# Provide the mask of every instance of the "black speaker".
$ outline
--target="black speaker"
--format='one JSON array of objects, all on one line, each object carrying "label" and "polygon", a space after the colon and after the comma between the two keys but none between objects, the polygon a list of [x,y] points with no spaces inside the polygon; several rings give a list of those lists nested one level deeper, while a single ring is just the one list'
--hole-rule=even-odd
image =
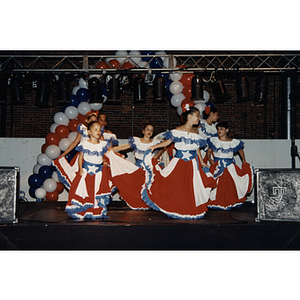
[{"label": "black speaker", "polygon": [[0,222],[5,223],[17,223],[17,203],[19,192],[19,167],[0,167]]},{"label": "black speaker", "polygon": [[267,221],[292,221],[296,222],[300,221],[300,170],[280,168],[278,169],[256,169],[255,172],[256,179],[255,180],[255,195],[257,214],[256,221],[266,220]]}]

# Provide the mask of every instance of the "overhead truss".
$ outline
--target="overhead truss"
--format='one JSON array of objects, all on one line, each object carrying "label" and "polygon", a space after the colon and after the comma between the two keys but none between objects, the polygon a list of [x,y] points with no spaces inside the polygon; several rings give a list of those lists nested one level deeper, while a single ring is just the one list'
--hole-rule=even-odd
[{"label": "overhead truss", "polygon": [[[115,55],[89,55],[85,54],[79,55],[47,55],[43,54],[37,55],[0,55],[0,73],[51,73],[55,74],[66,73],[74,73],[78,74],[83,73],[91,74],[104,73],[118,73],[122,72],[133,73],[168,73],[173,71],[188,72],[238,71],[245,72],[279,72],[294,71],[299,72],[300,66],[300,53],[266,53],[252,54],[248,53],[206,54],[177,54],[155,55],[139,55],[122,57]],[[105,69],[100,69],[96,67],[103,61],[109,64],[109,68]],[[110,64],[111,59],[119,59],[120,66],[117,68]],[[142,66],[135,62],[139,59],[147,58],[146,64]],[[133,67],[129,68],[123,64],[130,62]]]}]

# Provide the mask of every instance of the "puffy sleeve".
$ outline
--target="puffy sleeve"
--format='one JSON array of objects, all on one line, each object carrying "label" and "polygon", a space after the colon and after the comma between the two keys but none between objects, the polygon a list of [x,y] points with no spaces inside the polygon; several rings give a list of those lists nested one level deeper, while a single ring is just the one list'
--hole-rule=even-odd
[{"label": "puffy sleeve", "polygon": [[128,143],[130,147],[134,152],[135,150],[136,152],[137,148],[135,137],[129,137],[128,139]]}]

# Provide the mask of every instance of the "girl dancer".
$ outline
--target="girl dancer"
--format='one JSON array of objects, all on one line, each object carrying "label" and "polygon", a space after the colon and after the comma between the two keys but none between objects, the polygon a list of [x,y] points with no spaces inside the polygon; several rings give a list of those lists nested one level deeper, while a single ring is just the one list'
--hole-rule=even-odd
[{"label": "girl dancer", "polygon": [[87,132],[88,132],[90,138],[81,142],[78,146],[79,152],[78,164],[79,166],[79,171],[73,175],[69,192],[69,198],[65,210],[73,218],[80,219],[89,218],[93,219],[106,217],[107,211],[106,205],[111,201],[111,190],[112,188],[107,169],[107,166],[103,166],[103,155],[109,148],[109,143],[104,141],[100,141],[101,133],[101,126],[99,122],[95,121],[89,123]]},{"label": "girl dancer", "polygon": [[[83,124],[79,124],[77,128],[77,134],[74,140],[65,151],[65,152],[60,155],[57,159],[53,160],[52,164],[54,165],[57,170],[58,177],[63,184],[70,190],[71,182],[73,180],[73,176],[78,170],[78,152],[70,162],[70,164],[66,158],[66,155],[77,146],[79,142],[90,139],[87,131],[87,127]],[[94,112],[88,112],[86,122],[88,124],[97,120],[98,115]]]},{"label": "girl dancer", "polygon": [[[83,124],[79,124],[77,128],[77,134],[74,140],[68,147],[58,158],[60,158],[64,157],[68,154],[78,145],[80,141],[84,140],[89,139],[89,137],[87,133],[87,127]],[[98,116],[96,112],[88,112],[86,116],[86,122],[87,124],[93,121],[97,121]]]},{"label": "girl dancer", "polygon": [[219,118],[219,114],[218,110],[214,107],[212,107],[206,106],[203,112],[203,118],[205,118],[201,120],[199,124],[199,129],[198,127],[199,134],[202,133],[208,138],[217,136],[217,131],[215,123],[217,122]]},{"label": "girl dancer", "polygon": [[[112,177],[112,181],[117,188],[121,197],[127,204],[130,208],[137,210],[145,210],[149,209],[149,206],[145,204],[141,197],[141,193],[142,187],[145,181],[145,172],[143,168],[142,160],[145,152],[149,146],[154,145],[161,142],[158,140],[153,140],[152,137],[154,129],[152,124],[148,123],[143,127],[143,138],[133,137],[128,138],[129,143],[112,148],[110,152],[107,155],[109,161]],[[135,164],[113,153],[114,152],[123,151],[131,148],[133,150],[135,157]]]},{"label": "girl dancer", "polygon": [[152,124],[148,123],[144,125],[142,130],[143,136],[142,138],[134,137],[129,137],[128,140],[128,144],[120,145],[122,146],[114,147],[112,150],[115,152],[123,151],[127,150],[131,148],[133,150],[135,158],[135,165],[141,168],[143,168],[143,164],[142,162],[145,151],[151,146],[160,143],[160,141],[155,139],[152,139],[153,131],[154,133],[154,128]]},{"label": "girl dancer", "polygon": [[[142,197],[146,204],[152,208],[160,211],[173,218],[190,219],[195,219],[202,218],[207,210],[207,203],[209,199],[210,192],[216,185],[214,178],[210,173],[205,173],[204,166],[208,172],[207,166],[203,161],[199,149],[207,143],[202,140],[198,134],[194,132],[193,126],[198,125],[200,118],[199,110],[186,104],[183,108],[183,118],[184,124],[164,134],[166,140],[159,144],[149,147],[144,156],[144,164],[146,168],[146,183],[142,192]],[[171,160],[167,167],[163,169],[160,168],[152,157],[151,152],[156,149],[170,145],[173,141],[176,149],[175,157]]]},{"label": "girl dancer", "polygon": [[104,132],[101,138],[102,140],[109,141],[112,147],[115,146],[117,146],[119,143],[115,134],[110,131],[106,129],[107,122],[107,118],[105,114],[104,113],[100,113],[98,117],[98,120],[101,126],[102,127],[104,128]]},{"label": "girl dancer", "polygon": [[[199,124],[198,130],[200,137],[201,137],[207,141],[208,138],[215,137],[217,136],[217,131],[215,123],[217,122],[219,118],[219,114],[218,110],[214,107],[206,106],[203,112],[203,117],[205,118],[201,120]],[[204,157],[203,159],[205,163],[208,163],[207,152],[208,147],[206,146],[205,148],[201,150],[201,152]]]},{"label": "girl dancer", "polygon": [[[221,122],[216,125],[217,129],[218,137],[211,137],[208,141],[209,148],[207,152],[208,158],[211,164],[210,171],[214,176],[217,181],[217,188],[212,191],[210,196],[209,207],[224,209],[230,209],[235,206],[240,205],[246,200],[246,195],[251,192],[253,184],[253,171],[249,164],[245,161],[245,155],[243,150],[244,144],[241,140],[233,139],[228,136],[228,122]],[[235,152],[238,152],[242,160],[242,170],[237,166],[233,157]],[[214,160],[210,158],[212,150],[214,153]]]}]

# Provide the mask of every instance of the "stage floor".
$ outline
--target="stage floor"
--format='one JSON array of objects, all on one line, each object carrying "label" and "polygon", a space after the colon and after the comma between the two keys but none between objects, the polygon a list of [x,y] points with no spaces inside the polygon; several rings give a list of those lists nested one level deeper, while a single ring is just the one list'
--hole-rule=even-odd
[{"label": "stage floor", "polygon": [[18,222],[14,224],[0,224],[0,249],[5,250],[285,250],[300,249],[300,222],[268,221],[256,222],[256,205],[247,201],[242,207],[230,211],[214,210],[209,210],[202,220],[184,220],[172,219],[157,211],[133,211],[122,201],[113,201],[108,207],[108,219],[100,220],[75,220],[70,218],[64,210],[66,202],[24,202],[19,204],[19,213]]}]

